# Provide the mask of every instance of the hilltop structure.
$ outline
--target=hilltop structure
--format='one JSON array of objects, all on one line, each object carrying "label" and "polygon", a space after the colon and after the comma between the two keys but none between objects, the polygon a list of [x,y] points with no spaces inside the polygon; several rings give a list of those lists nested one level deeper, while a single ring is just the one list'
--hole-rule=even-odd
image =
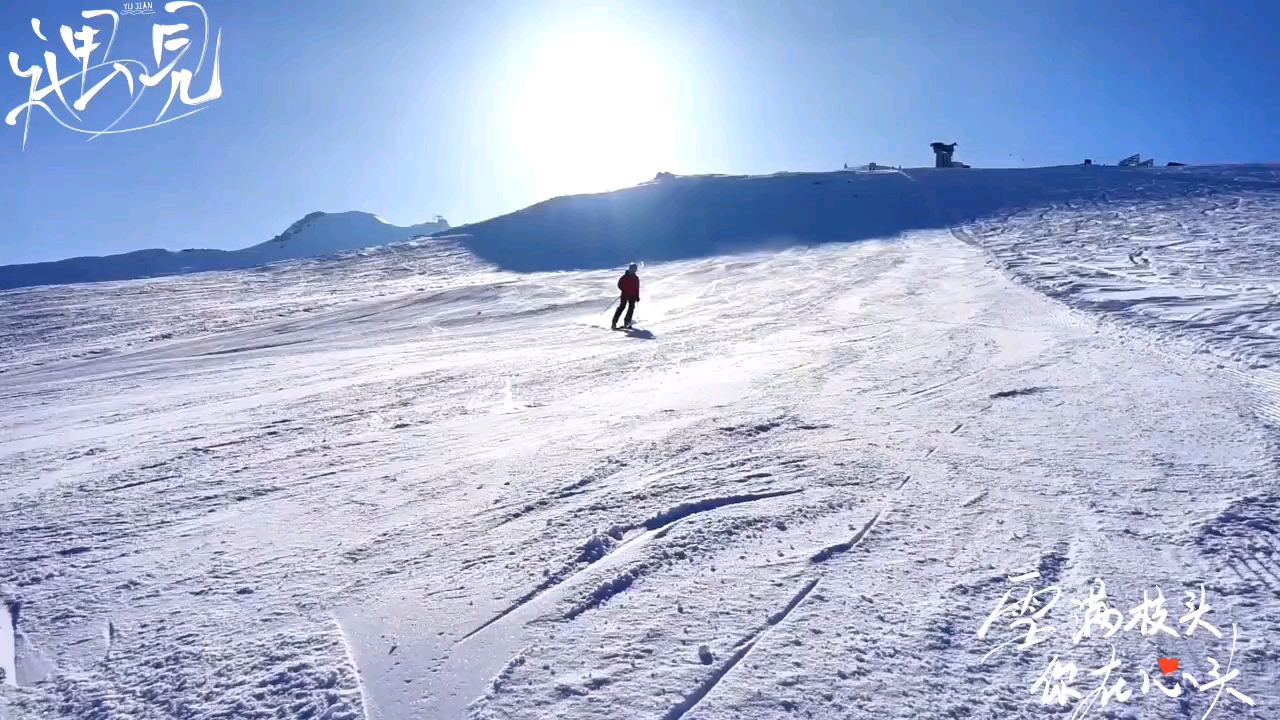
[{"label": "hilltop structure", "polygon": [[940,168],[968,168],[968,165],[953,160],[953,155],[957,143],[950,143],[934,142],[930,144],[935,154],[935,167]]}]

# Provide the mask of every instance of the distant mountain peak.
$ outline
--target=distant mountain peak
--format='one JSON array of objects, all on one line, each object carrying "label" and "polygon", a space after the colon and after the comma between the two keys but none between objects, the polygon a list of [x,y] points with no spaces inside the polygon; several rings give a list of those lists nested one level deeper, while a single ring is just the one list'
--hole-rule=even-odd
[{"label": "distant mountain peak", "polygon": [[319,211],[311,212],[292,224],[283,232],[271,240],[249,249],[267,250],[287,244],[304,248],[312,255],[320,255],[394,242],[447,229],[450,225],[441,217],[437,215],[438,221],[408,226],[397,226],[372,213],[354,210],[334,213]]},{"label": "distant mountain peak", "polygon": [[243,269],[281,261],[316,257],[398,242],[448,229],[450,224],[438,215],[434,221],[408,226],[397,226],[372,213],[360,211],[327,212],[317,210],[304,215],[271,240],[238,250],[190,249],[175,251],[160,249],[145,249],[117,255],[80,258],[32,264],[0,266],[0,290],[40,285],[122,280],[216,270]]}]

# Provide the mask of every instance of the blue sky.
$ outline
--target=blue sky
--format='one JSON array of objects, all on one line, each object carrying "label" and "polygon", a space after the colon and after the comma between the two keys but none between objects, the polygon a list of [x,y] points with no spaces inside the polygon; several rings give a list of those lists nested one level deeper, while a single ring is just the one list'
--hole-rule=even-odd
[{"label": "blue sky", "polygon": [[[455,225],[506,213],[556,195],[619,187],[650,178],[656,171],[747,173],[830,169],[866,161],[913,166],[930,165],[929,141],[958,141],[957,158],[978,167],[1068,164],[1090,157],[1109,164],[1130,153],[1191,163],[1280,161],[1280,46],[1270,41],[1280,22],[1280,3],[911,1],[673,2],[380,2],[203,0],[212,31],[205,64],[189,85],[195,98],[210,88],[214,33],[221,29],[220,98],[195,107],[176,100],[167,117],[203,107],[194,115],[158,127],[94,138],[63,128],[38,108],[14,128],[0,123],[0,263],[30,262],[154,247],[241,247],[267,240],[309,211],[365,210],[404,225],[443,215]],[[9,52],[19,52],[19,66],[44,65],[43,52],[56,51],[62,76],[79,69],[58,36],[60,25],[109,27],[109,19],[83,20],[81,10],[123,10],[124,2],[9,0],[0,10],[0,117],[27,101],[27,82],[8,67]],[[154,15],[122,16],[111,59],[132,58],[153,70],[151,25],[187,22],[191,50],[174,69],[194,69],[204,23],[191,7],[169,15],[157,1]],[[132,101],[123,77],[116,77],[80,114],[81,129],[103,129]],[[171,76],[146,91],[118,129],[154,121],[168,93]],[[106,66],[89,74],[90,86],[111,73]],[[79,83],[66,84],[68,103],[79,97]],[[72,120],[52,95],[46,99],[64,120]],[[32,31],[31,18],[41,18],[44,43]]]}]

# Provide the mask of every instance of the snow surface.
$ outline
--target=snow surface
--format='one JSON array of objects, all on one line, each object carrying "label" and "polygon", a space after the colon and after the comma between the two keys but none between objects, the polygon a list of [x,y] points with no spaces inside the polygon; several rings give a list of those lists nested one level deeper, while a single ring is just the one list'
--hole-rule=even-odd
[{"label": "snow surface", "polygon": [[443,220],[410,226],[395,226],[375,215],[357,211],[326,213],[316,211],[305,216],[272,240],[239,250],[191,249],[178,251],[150,249],[102,257],[84,257],[48,262],[0,266],[0,290],[44,285],[125,280],[221,270],[247,269],[275,262],[316,257],[403,241],[447,229],[449,224]]},{"label": "snow surface", "polygon": [[[4,718],[931,718],[1068,718],[1072,710],[1044,705],[1030,687],[1055,655],[1092,669],[1106,661],[1107,642],[1070,643],[1070,613],[1047,645],[988,653],[1011,634],[977,635],[1015,576],[1030,571],[1078,598],[1098,576],[1124,611],[1160,586],[1175,625],[1187,591],[1204,584],[1223,642],[1201,633],[1176,640],[1123,632],[1110,639],[1132,689],[1167,656],[1207,681],[1207,655],[1226,662],[1233,620],[1241,631],[1232,666],[1252,708],[1224,694],[1211,718],[1280,718],[1280,492],[1276,430],[1274,235],[1279,184],[1274,167],[921,172],[677,179],[662,192],[718,201],[716,213],[643,204],[647,187],[615,194],[616,221],[599,221],[595,199],[560,198],[554,227],[531,208],[526,245],[518,245],[520,213],[441,237],[336,260],[154,280],[5,292],[0,354],[0,601],[22,606],[9,630],[17,679],[0,690]],[[609,332],[615,270],[589,269],[614,247],[616,264],[644,258],[637,333]],[[1180,699],[1139,692],[1088,717],[1202,718],[1213,696],[1187,687]],[[832,197],[806,204],[803,193],[856,185],[875,200],[850,211]],[[535,243],[552,267],[516,274]]]}]

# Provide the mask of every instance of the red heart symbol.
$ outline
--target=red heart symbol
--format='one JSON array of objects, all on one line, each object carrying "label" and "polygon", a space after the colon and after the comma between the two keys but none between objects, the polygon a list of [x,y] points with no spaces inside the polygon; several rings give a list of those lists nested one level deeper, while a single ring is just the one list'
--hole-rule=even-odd
[{"label": "red heart symbol", "polygon": [[1164,675],[1170,675],[1178,669],[1180,663],[1178,659],[1172,658],[1159,658],[1158,663]]}]

